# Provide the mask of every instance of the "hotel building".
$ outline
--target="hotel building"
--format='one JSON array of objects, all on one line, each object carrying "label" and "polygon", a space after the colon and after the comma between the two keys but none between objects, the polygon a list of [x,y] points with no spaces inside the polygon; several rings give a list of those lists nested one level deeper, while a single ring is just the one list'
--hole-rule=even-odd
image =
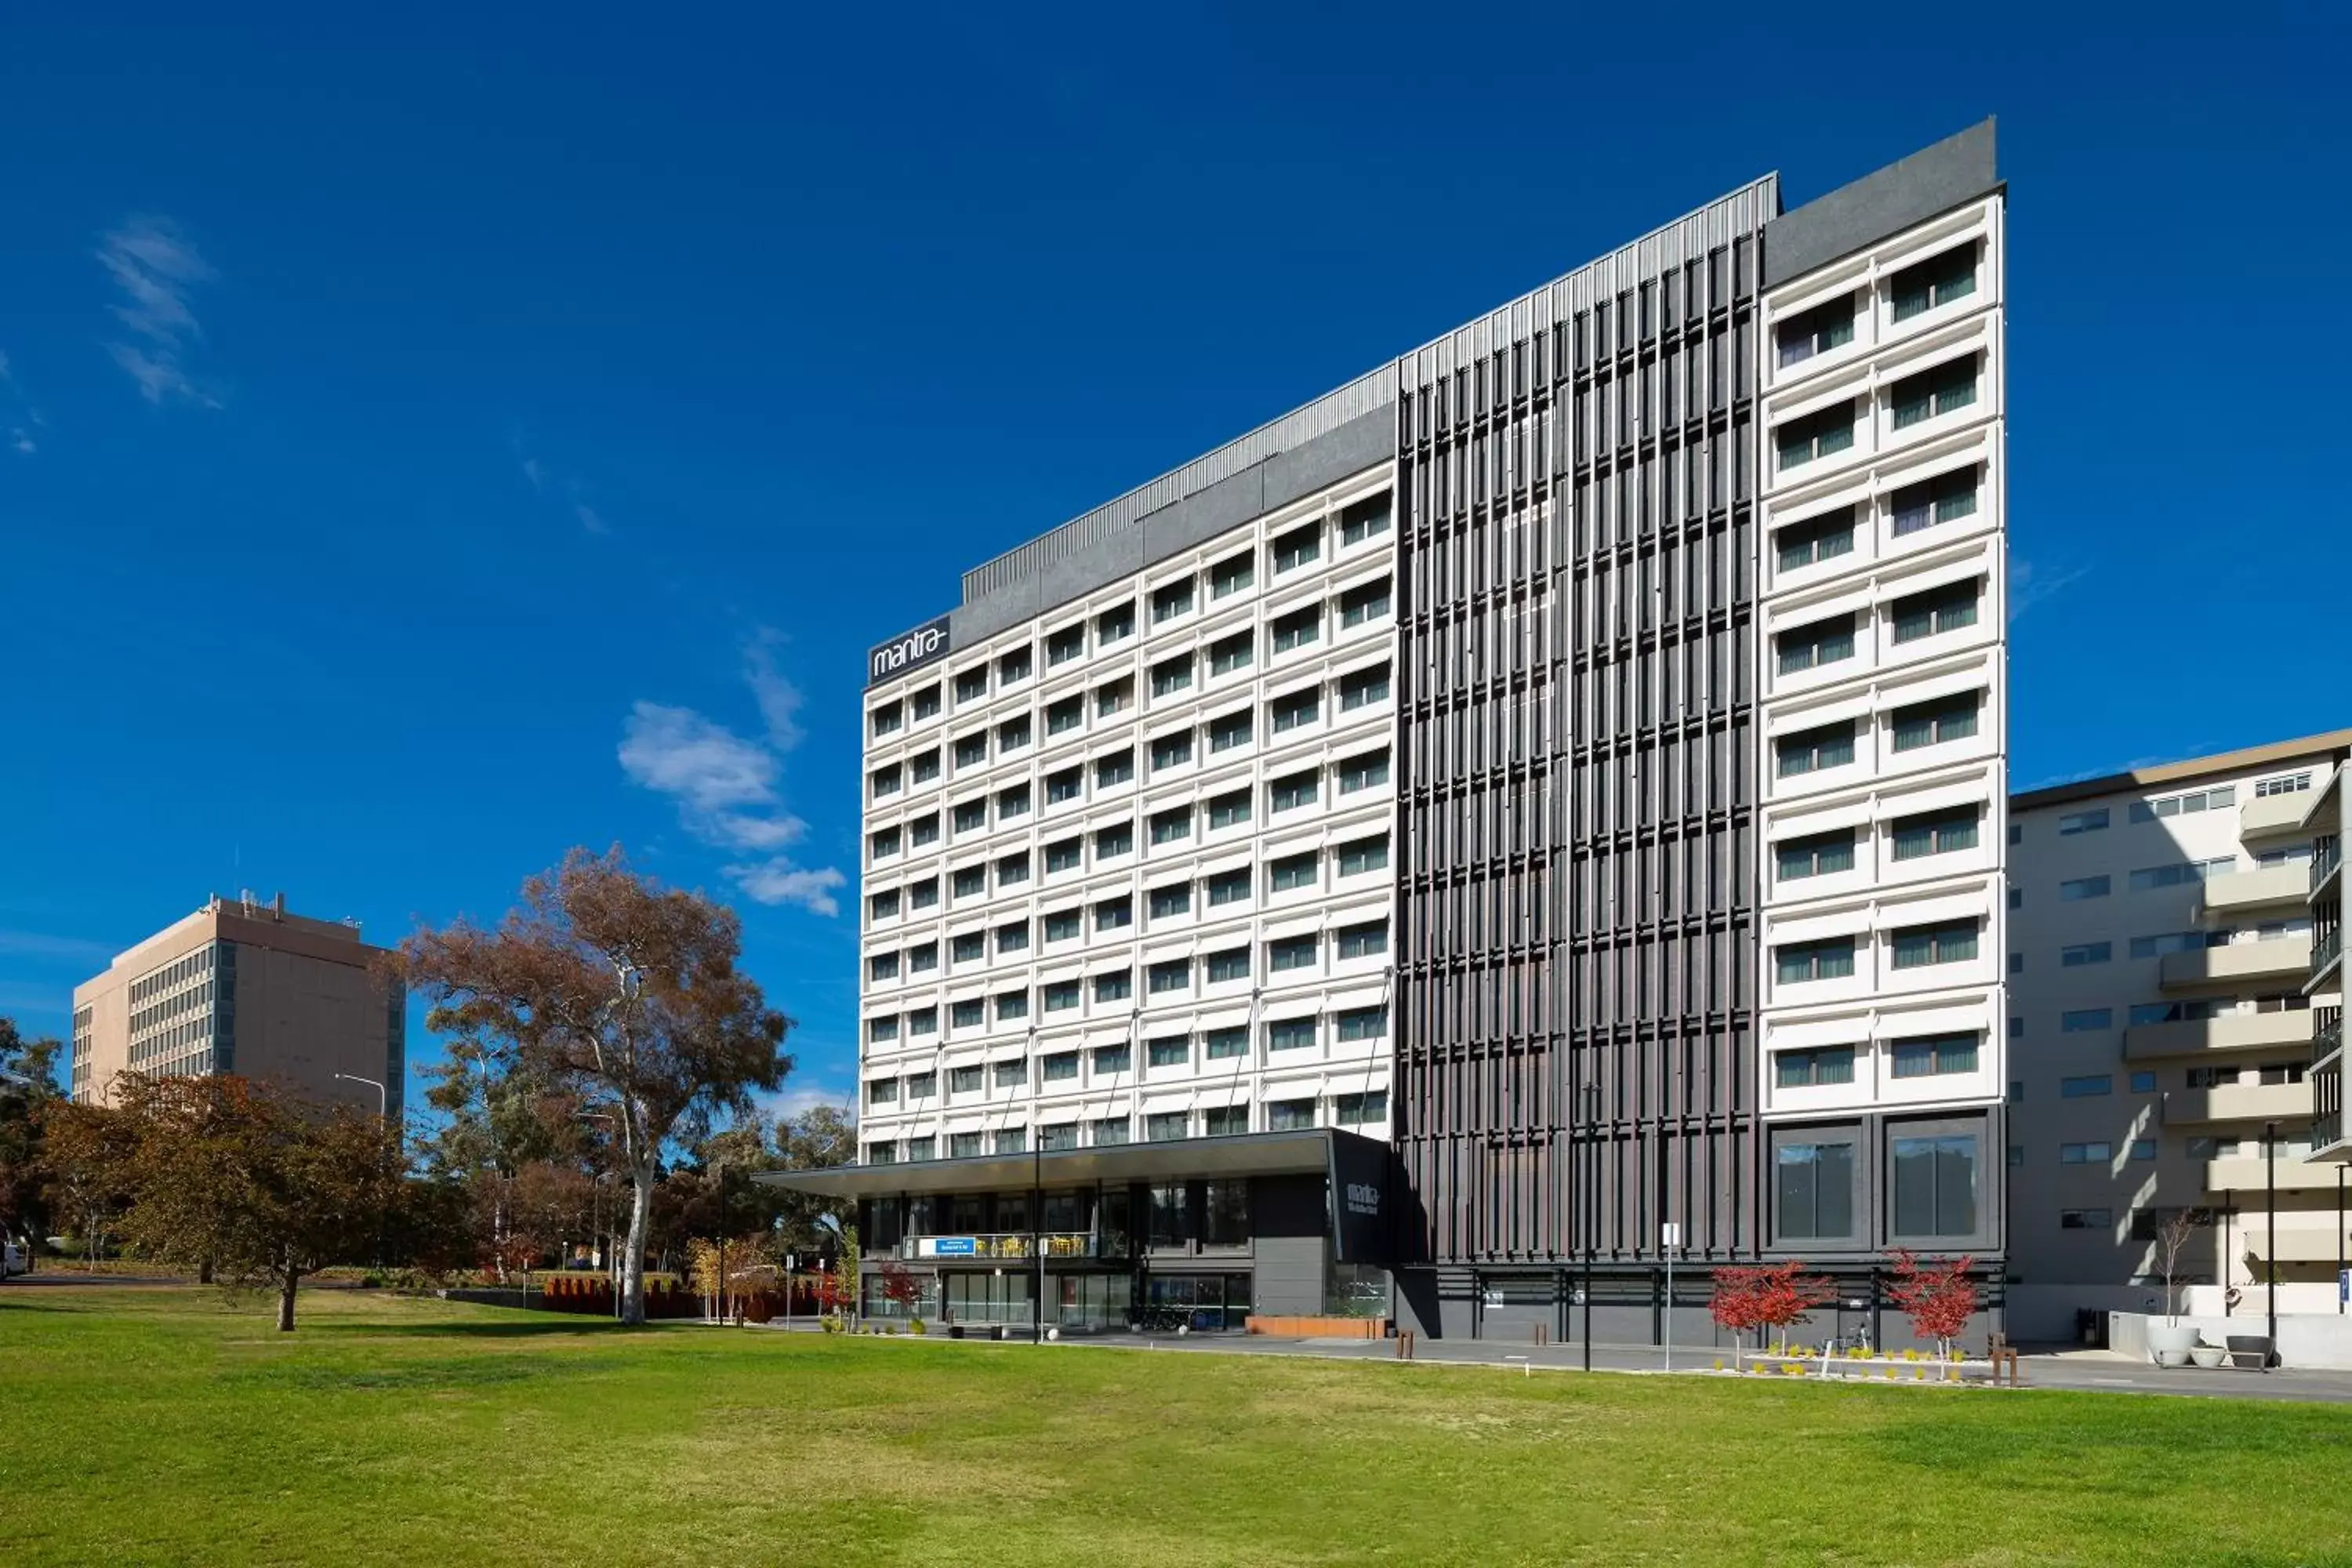
[{"label": "hotel building", "polygon": [[[859,1164],[765,1178],[856,1200],[867,1247],[915,1273],[919,1310],[974,1321],[1065,1327],[1348,1312],[1444,1335],[1577,1331],[1580,1298],[1606,1338],[1705,1334],[1705,1266],[1798,1254],[1834,1270],[1873,1317],[1891,1247],[2001,1257],[2004,1036],[2003,201],[1989,121],[1785,215],[1774,175],[1755,182],[966,574],[958,606],[872,651],[866,691]],[[1668,1256],[1689,1268],[1675,1303],[1662,1288]]]}]

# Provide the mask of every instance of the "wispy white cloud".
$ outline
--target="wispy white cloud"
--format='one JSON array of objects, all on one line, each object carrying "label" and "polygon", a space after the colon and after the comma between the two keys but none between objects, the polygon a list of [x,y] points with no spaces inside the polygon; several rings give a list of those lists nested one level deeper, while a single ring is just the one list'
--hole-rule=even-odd
[{"label": "wispy white cloud", "polygon": [[763,656],[763,662],[747,665],[746,676],[770,724],[767,741],[746,737],[691,709],[639,700],[625,721],[618,755],[625,774],[635,784],[673,798],[685,828],[705,844],[740,856],[721,869],[744,896],[761,903],[798,906],[828,917],[840,912],[835,894],[847,880],[838,868],[804,867],[781,852],[805,837],[807,824],[785,808],[781,791],[782,754],[799,737],[788,721],[799,695]]},{"label": "wispy white cloud", "polygon": [[542,465],[534,458],[525,456],[520,458],[521,470],[535,493],[543,492],[546,481]]},{"label": "wispy white cloud", "polygon": [[510,443],[521,473],[535,495],[545,497],[552,493],[555,500],[570,508],[572,517],[585,532],[603,537],[614,531],[610,523],[588,500],[589,489],[578,478],[561,472],[525,448],[521,436],[516,435]]},{"label": "wispy white cloud", "polygon": [[2031,561],[2013,559],[2010,564],[2008,585],[2009,603],[2007,619],[2013,623],[2039,604],[2043,604],[2091,573],[2093,567],[2085,565],[2038,569]]},{"label": "wispy white cloud", "polygon": [[5,353],[0,353],[0,393],[6,394],[0,400],[9,405],[10,411],[21,413],[21,420],[9,425],[6,440],[9,448],[22,455],[31,455],[38,449],[30,431],[45,423],[39,410],[31,406],[26,401],[13,374],[11,363]]},{"label": "wispy white cloud", "polygon": [[778,669],[775,654],[785,639],[782,634],[771,627],[761,627],[747,639],[744,646],[745,678],[755,697],[772,745],[782,752],[797,747],[803,735],[796,718],[803,704],[803,693]]},{"label": "wispy white cloud", "polygon": [[23,426],[12,426],[9,435],[9,444],[12,449],[21,454],[30,455],[37,450],[37,445]]},{"label": "wispy white cloud", "polygon": [[191,378],[184,363],[188,347],[204,334],[189,302],[194,287],[212,280],[218,275],[169,218],[136,216],[105,236],[96,255],[125,298],[109,309],[131,337],[108,343],[108,351],[152,404],[182,398],[207,407],[220,407],[218,399]]},{"label": "wispy white cloud", "polygon": [[105,943],[92,940],[31,931],[0,929],[0,955],[70,963],[106,962],[115,950]]},{"label": "wispy white cloud", "polygon": [[583,529],[590,533],[600,536],[608,535],[612,529],[603,517],[593,508],[583,503],[575,503],[574,512]]}]

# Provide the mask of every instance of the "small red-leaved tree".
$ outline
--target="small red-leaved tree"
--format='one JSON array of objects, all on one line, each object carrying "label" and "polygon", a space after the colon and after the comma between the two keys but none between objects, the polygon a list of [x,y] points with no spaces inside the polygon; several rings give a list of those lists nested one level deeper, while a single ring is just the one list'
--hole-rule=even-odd
[{"label": "small red-leaved tree", "polygon": [[885,1299],[904,1312],[910,1313],[920,1296],[919,1285],[912,1274],[894,1260],[887,1260],[880,1266],[881,1288]]},{"label": "small red-leaved tree", "polygon": [[1780,1329],[1784,1351],[1788,1328],[1808,1319],[1811,1310],[1834,1299],[1833,1284],[1824,1277],[1804,1275],[1802,1260],[1790,1259],[1775,1265],[1717,1269],[1713,1274],[1714,1294],[1709,1307],[1716,1321],[1737,1335],[1752,1331],[1758,1334],[1757,1350],[1764,1350],[1764,1331],[1770,1329]]},{"label": "small red-leaved tree", "polygon": [[1969,1256],[1924,1262],[1907,1250],[1899,1249],[1894,1254],[1895,1278],[1891,1292],[1896,1303],[1907,1316],[1917,1337],[1936,1339],[1939,1355],[1949,1357],[1953,1341],[1961,1334],[1979,1306],[1979,1292],[1967,1276],[1973,1260]]}]

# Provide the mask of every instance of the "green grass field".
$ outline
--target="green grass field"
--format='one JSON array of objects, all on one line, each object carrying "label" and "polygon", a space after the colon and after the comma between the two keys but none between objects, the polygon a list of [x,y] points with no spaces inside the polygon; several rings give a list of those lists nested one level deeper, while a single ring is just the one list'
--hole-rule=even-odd
[{"label": "green grass field", "polygon": [[2352,1411],[2279,1403],[1504,1373],[1495,1369],[806,1336],[680,1326],[631,1332],[573,1320],[331,1292],[305,1296],[296,1335],[270,1332],[265,1303],[228,1307],[213,1291],[0,1289],[0,1563],[233,1563],[628,1565],[1151,1564],[1627,1563],[2352,1564]]}]

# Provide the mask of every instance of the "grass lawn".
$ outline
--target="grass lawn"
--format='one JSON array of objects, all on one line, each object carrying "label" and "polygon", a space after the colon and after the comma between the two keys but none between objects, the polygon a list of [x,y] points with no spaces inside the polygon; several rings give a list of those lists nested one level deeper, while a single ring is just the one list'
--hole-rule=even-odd
[{"label": "grass lawn", "polygon": [[2352,1410],[2281,1403],[1505,1373],[1492,1369],[805,1336],[679,1326],[625,1332],[596,1321],[338,1293],[306,1294],[296,1335],[272,1333],[266,1302],[230,1308],[210,1290],[0,1289],[0,1563],[261,1563],[630,1566],[636,1564],[1148,1564],[1623,1563],[2352,1564]]}]

